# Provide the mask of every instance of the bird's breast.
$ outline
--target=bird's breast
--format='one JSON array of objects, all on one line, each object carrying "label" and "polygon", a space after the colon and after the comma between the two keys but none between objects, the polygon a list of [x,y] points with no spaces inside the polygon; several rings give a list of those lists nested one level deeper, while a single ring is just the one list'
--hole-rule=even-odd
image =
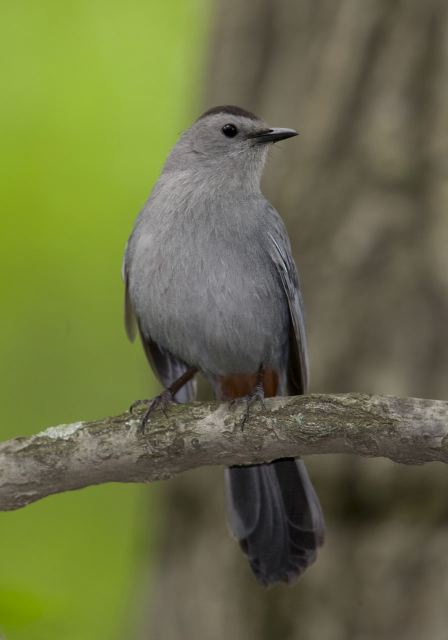
[{"label": "bird's breast", "polygon": [[263,247],[263,230],[256,225],[251,231],[239,225],[234,229],[206,218],[199,223],[181,217],[174,226],[150,225],[146,233],[141,233],[134,248],[131,275],[131,300],[143,332],[158,344],[186,362],[214,374],[255,372],[261,363],[276,364],[282,358],[287,345],[289,317],[285,298],[276,274],[275,268]]}]

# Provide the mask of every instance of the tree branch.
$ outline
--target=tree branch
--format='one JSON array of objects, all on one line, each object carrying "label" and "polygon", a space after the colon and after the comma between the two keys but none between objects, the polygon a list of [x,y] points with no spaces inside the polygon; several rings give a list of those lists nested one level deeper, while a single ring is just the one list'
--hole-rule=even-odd
[{"label": "tree branch", "polygon": [[138,432],[141,414],[132,415],[128,412],[116,417],[52,427],[34,436],[17,438],[0,444],[0,510],[16,509],[51,494],[107,482],[149,482],[168,478],[183,471],[205,465],[230,465],[266,462],[277,458],[321,453],[351,453],[373,457],[382,456],[401,463],[416,464],[432,461],[448,462],[448,402],[442,401],[358,394],[314,395],[266,399],[266,408],[254,407],[243,431],[240,427],[243,406],[232,410],[227,403],[208,402],[172,406],[167,417],[156,412],[144,435]]}]

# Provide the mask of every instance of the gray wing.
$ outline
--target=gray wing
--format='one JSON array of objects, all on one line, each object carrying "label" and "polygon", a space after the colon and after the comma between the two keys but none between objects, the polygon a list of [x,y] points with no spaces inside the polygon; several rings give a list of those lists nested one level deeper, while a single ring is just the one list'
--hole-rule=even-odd
[{"label": "gray wing", "polygon": [[304,316],[303,301],[296,267],[293,259],[289,240],[286,230],[280,217],[276,211],[270,207],[271,211],[275,216],[275,223],[268,232],[269,240],[269,254],[274,263],[288,301],[291,323],[289,364],[288,369],[288,381],[291,392],[299,394],[307,393],[309,382],[309,370]]},{"label": "gray wing", "polygon": [[126,333],[132,343],[135,339],[137,331],[137,320],[131,304],[129,292],[128,279],[127,259],[129,243],[127,243],[123,259],[121,271],[122,280],[123,280],[125,288],[124,315],[124,321]]},{"label": "gray wing", "polygon": [[[125,327],[128,338],[132,343],[135,339],[138,328],[146,356],[150,365],[160,382],[165,388],[169,386],[186,372],[188,365],[178,359],[170,353],[160,347],[148,337],[144,336],[139,326],[138,320],[133,309],[129,292],[129,281],[127,251],[127,246],[122,265],[122,277],[125,287],[124,316]],[[182,403],[190,402],[194,400],[196,395],[196,381],[193,379],[187,383],[179,390],[175,396],[176,401]]]},{"label": "gray wing", "polygon": [[[189,367],[183,362],[174,356],[169,352],[161,348],[154,342],[144,336],[140,330],[140,335],[141,339],[147,359],[162,385],[166,388],[183,375]],[[184,385],[175,395],[175,400],[180,403],[185,403],[193,401],[196,395],[196,380],[194,379]]]}]

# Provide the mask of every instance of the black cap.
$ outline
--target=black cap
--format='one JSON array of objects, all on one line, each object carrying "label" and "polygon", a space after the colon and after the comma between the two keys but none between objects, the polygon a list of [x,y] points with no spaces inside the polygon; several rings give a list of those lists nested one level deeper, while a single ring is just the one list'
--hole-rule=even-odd
[{"label": "black cap", "polygon": [[210,115],[221,114],[225,114],[243,117],[253,120],[259,120],[259,118],[253,113],[239,107],[231,105],[220,106],[214,107],[204,112],[198,119],[199,120]]}]

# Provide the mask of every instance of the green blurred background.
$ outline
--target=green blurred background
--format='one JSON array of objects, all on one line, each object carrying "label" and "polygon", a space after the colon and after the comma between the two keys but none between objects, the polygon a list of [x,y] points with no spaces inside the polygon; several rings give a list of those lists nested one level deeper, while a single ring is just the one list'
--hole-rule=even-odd
[{"label": "green blurred background", "polygon": [[[208,21],[205,0],[137,1],[96,0],[69,2],[20,0],[2,5],[0,25],[1,94],[0,109],[1,164],[0,269],[2,304],[0,338],[1,439],[33,433],[46,426],[122,412],[135,398],[146,397],[156,389],[140,349],[126,342],[122,324],[121,258],[133,221],[146,198],[168,150],[195,112],[194,96],[199,85],[201,51]],[[59,638],[65,640],[111,639],[128,636],[140,539],[151,535],[151,526],[140,517],[141,506],[147,506],[147,490],[132,486],[107,485],[49,498],[25,509],[0,515],[0,633],[10,640]],[[155,503],[151,520],[157,521]],[[151,488],[152,503],[158,488]]]}]

